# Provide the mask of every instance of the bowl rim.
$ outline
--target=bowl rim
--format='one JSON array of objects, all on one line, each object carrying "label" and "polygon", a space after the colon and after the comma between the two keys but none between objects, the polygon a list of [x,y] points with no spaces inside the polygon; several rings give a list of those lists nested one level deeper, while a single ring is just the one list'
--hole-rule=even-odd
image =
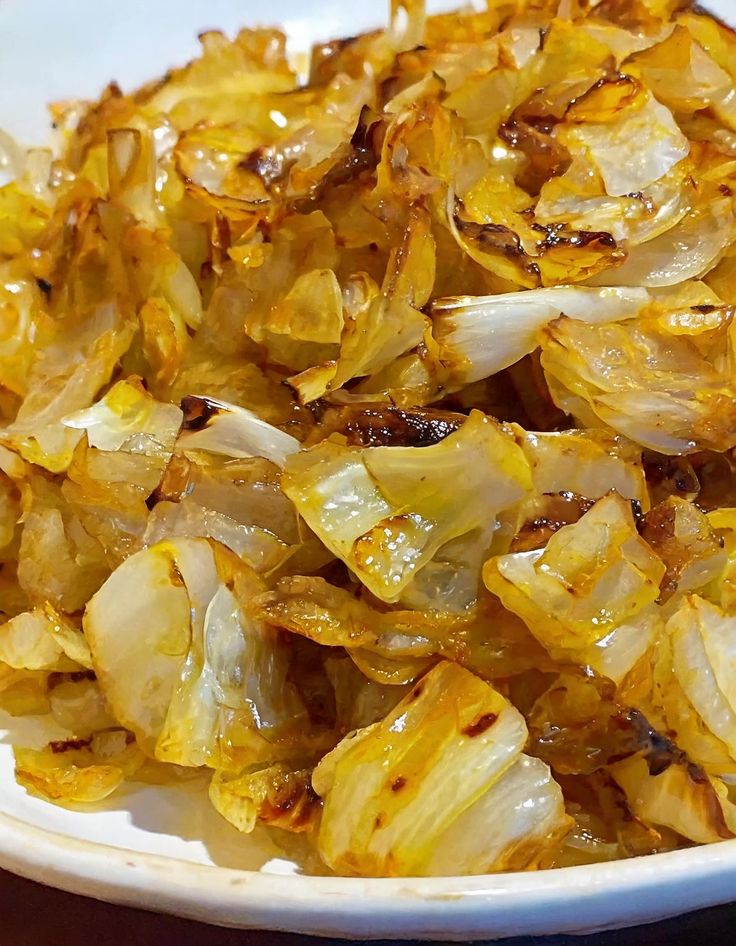
[{"label": "bowl rim", "polygon": [[105,843],[72,838],[0,811],[0,866],[24,877],[72,892],[131,906],[169,913],[225,926],[288,931],[330,936],[350,935],[365,938],[472,938],[558,932],[577,933],[647,922],[732,899],[736,893],[736,840],[629,859],[531,872],[493,874],[467,877],[371,878],[271,874],[195,863],[170,856],[139,852]]}]

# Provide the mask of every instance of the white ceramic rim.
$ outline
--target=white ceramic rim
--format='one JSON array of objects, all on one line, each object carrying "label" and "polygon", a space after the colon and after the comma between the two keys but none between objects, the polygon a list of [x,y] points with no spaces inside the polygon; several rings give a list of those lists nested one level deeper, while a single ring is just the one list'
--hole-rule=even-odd
[{"label": "white ceramic rim", "polygon": [[72,892],[130,906],[169,913],[224,926],[364,938],[494,939],[507,936],[589,932],[653,921],[682,912],[729,901],[736,895],[736,840],[629,860],[537,872],[449,878],[363,878],[284,876],[196,864],[164,856],[134,852],[98,843],[72,839],[0,813],[0,866],[22,876]]}]

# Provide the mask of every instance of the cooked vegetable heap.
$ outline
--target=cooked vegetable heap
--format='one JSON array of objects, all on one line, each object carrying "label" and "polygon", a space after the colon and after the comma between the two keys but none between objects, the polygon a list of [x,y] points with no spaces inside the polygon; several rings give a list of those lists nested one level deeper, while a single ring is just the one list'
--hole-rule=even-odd
[{"label": "cooked vegetable heap", "polygon": [[449,875],[567,865],[662,851],[736,835],[736,554],[736,34],[680,0],[492,0],[487,11],[427,17],[417,0],[395,0],[389,29],[315,47],[306,80],[293,72],[280,32],[207,33],[199,60],[128,96],[112,84],[97,103],[54,105],[62,157],[1,141],[9,182],[0,191],[0,707],[14,715],[45,715],[61,738],[15,748],[17,780],[31,792],[61,804],[98,803],[126,781],[178,782],[192,771],[209,772],[211,805],[244,834],[268,824],[276,841],[313,869],[360,875]]}]

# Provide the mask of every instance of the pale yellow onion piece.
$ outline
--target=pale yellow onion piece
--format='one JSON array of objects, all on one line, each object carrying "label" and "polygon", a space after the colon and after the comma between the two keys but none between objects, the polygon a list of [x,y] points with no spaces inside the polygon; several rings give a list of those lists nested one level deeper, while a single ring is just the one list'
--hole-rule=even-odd
[{"label": "pale yellow onion piece", "polygon": [[490,296],[447,298],[432,302],[433,335],[440,347],[442,362],[449,365],[458,384],[467,384],[493,375],[516,362],[538,346],[538,330],[562,314],[593,323],[616,321],[637,316],[652,302],[648,290],[631,285],[627,287],[593,289],[577,286],[558,286]]},{"label": "pale yellow onion piece", "polygon": [[26,159],[26,153],[19,143],[6,131],[0,129],[0,186],[7,184],[20,177],[23,171]]},{"label": "pale yellow onion piece", "polygon": [[727,563],[727,554],[704,513],[694,504],[678,496],[671,496],[656,505],[642,525],[642,536],[662,559],[667,567],[667,573],[662,585],[662,600],[667,600],[676,592],[680,594],[707,589],[720,578]]},{"label": "pale yellow onion piece", "polygon": [[288,461],[281,485],[303,518],[328,548],[345,561],[371,591],[384,601],[397,602],[417,572],[430,563],[443,545],[464,535],[474,544],[478,527],[486,530],[489,545],[499,512],[516,504],[531,486],[528,465],[520,449],[499,425],[474,411],[460,429],[439,443],[425,448],[399,447],[351,448],[327,441],[294,456]]},{"label": "pale yellow onion piece", "polygon": [[93,664],[102,688],[116,718],[135,733],[142,748],[151,755],[164,722],[190,644],[191,634],[190,596],[182,575],[181,560],[185,554],[203,562],[202,568],[212,567],[212,552],[206,539],[178,539],[160,543],[135,554],[123,562],[88,603],[84,618],[84,630],[91,649]]},{"label": "pale yellow onion piece", "polygon": [[516,437],[529,461],[535,490],[540,494],[568,491],[589,499],[598,499],[614,489],[624,498],[636,500],[645,512],[649,509],[650,501],[641,459],[641,449],[626,438],[604,429],[593,429],[540,432],[526,431],[518,425],[511,425]]},{"label": "pale yellow onion piece", "polygon": [[535,210],[536,221],[544,225],[559,223],[577,229],[610,233],[617,242],[624,242],[630,248],[655,238],[677,224],[692,208],[696,195],[691,175],[693,169],[687,160],[680,162],[642,192],[613,197],[606,194],[601,180],[590,158],[583,154],[577,154],[569,168],[564,174],[550,178],[543,184]]},{"label": "pale yellow onion piece", "polygon": [[632,249],[626,261],[620,266],[610,269],[589,279],[587,285],[634,286],[653,288],[670,286],[703,276],[714,267],[736,233],[736,219],[731,198],[723,197],[706,206],[693,210],[675,226],[658,236]]},{"label": "pale yellow onion piece", "polygon": [[0,627],[0,661],[15,669],[36,670],[73,670],[79,666],[67,658],[64,650],[52,634],[52,623],[42,608],[37,608],[32,611],[18,614]]},{"label": "pale yellow onion piece", "polygon": [[[221,706],[224,701],[218,677],[210,663],[208,651],[227,661],[229,668],[235,670],[242,659],[244,647],[244,635],[238,602],[227,588],[219,586],[209,602],[200,627],[193,628],[192,645],[182,668],[181,679],[173,695],[164,726],[157,741],[155,755],[160,760],[194,767],[211,763],[217,747]],[[218,654],[218,649],[223,649],[225,654]]]},{"label": "pale yellow onion piece", "polygon": [[655,34],[635,32],[608,22],[593,20],[589,22],[583,21],[575,25],[592,39],[608,47],[616,58],[616,66],[620,65],[628,56],[640,50],[645,49],[666,36],[671,30],[671,26],[667,24],[661,26],[659,33]]},{"label": "pale yellow onion piece", "polygon": [[[240,694],[240,670],[246,653],[248,628],[239,602],[231,591],[221,583],[208,602],[204,615],[193,629],[192,645],[182,670],[182,676],[171,702],[165,725],[158,739],[156,754],[159,759],[185,765],[203,765],[210,761],[216,746],[221,706],[229,705],[237,710],[244,701]],[[256,582],[257,591],[263,588]]]},{"label": "pale yellow onion piece", "polygon": [[[556,404],[586,426],[599,426],[601,421],[635,442],[664,454],[681,454],[704,448],[722,451],[736,443],[733,419],[736,407],[728,365],[730,308],[711,310],[693,309],[681,314],[689,322],[687,334],[676,334],[659,319],[637,319],[594,327],[578,320],[562,317],[544,328],[541,361],[552,397]],[[698,327],[710,332],[710,352],[704,352],[692,341]]]},{"label": "pale yellow onion piece", "polygon": [[[0,662],[0,709],[14,717],[35,716],[43,716],[49,713],[50,706],[48,693],[49,671],[36,671],[16,670]],[[65,735],[64,731],[60,734],[52,730],[51,735]]]},{"label": "pale yellow onion piece", "polygon": [[348,590],[332,585],[320,577],[291,576],[280,580],[272,591],[260,596],[255,603],[255,614],[270,625],[283,628],[302,635],[324,646],[333,647],[359,647],[375,643],[381,632],[381,617],[359,598],[354,597]]},{"label": "pale yellow onion piece", "polygon": [[299,450],[299,440],[262,420],[250,410],[208,397],[187,396],[182,403],[184,410],[184,423],[177,442],[177,450],[198,450],[236,458],[264,457],[282,468],[287,457]]},{"label": "pale yellow onion piece", "polygon": [[[570,151],[579,148],[589,155],[602,177],[609,195],[620,196],[641,191],[658,179],[690,153],[690,143],[680,130],[671,112],[647,91],[642,107],[625,108],[612,122],[571,124],[558,127],[557,134]],[[632,142],[636,142],[636,147],[632,148]]]},{"label": "pale yellow onion piece", "polygon": [[107,131],[107,165],[109,198],[122,206],[152,230],[159,229],[165,222],[161,205],[157,202],[155,190],[156,176],[156,159],[153,136],[148,131],[144,132],[134,128],[115,128]]},{"label": "pale yellow onion piece", "polygon": [[30,471],[29,465],[18,455],[4,446],[0,445],[0,469],[11,479],[17,482],[26,479]]},{"label": "pale yellow onion piece", "polygon": [[308,769],[294,770],[281,762],[264,768],[257,768],[233,775],[220,771],[215,772],[209,787],[209,798],[216,810],[242,833],[251,833],[258,821],[295,833],[310,831],[317,825],[321,811],[321,802],[311,786],[311,773]]},{"label": "pale yellow onion piece", "polygon": [[367,727],[383,719],[407,693],[409,684],[403,686],[383,684],[367,678],[349,658],[340,656],[335,657],[329,656],[325,661],[325,670],[334,691],[337,722],[341,731],[350,731]]},{"label": "pale yellow onion piece", "polygon": [[693,112],[710,108],[718,119],[729,128],[734,129],[734,89],[731,76],[714,61],[703,48],[688,32],[684,26],[678,24],[668,38],[660,44],[652,46],[642,55],[634,55],[626,65],[627,70],[641,76],[659,101],[677,112]]},{"label": "pale yellow onion piece", "polygon": [[[248,607],[251,599],[266,590],[262,580],[230,551],[213,543],[208,543],[213,553],[212,570],[200,590],[201,608],[194,610],[190,646],[155,749],[156,759],[181,765],[220,767],[223,743],[227,754],[240,733],[253,749],[247,763],[281,757],[275,742],[289,734],[301,744],[312,736],[312,730],[306,731],[306,711],[297,688],[289,678],[291,649],[278,635],[251,616]],[[195,586],[193,579],[182,569],[191,597]]]},{"label": "pale yellow onion piece", "polygon": [[136,744],[128,742],[128,735],[123,729],[95,734],[90,745],[78,749],[73,741],[67,748],[54,744],[50,747],[40,750],[15,747],[15,775],[18,782],[35,794],[58,804],[99,802],[113,793],[126,777],[133,777],[146,759]]},{"label": "pale yellow onion piece", "polygon": [[[728,748],[732,756],[736,760],[736,710],[720,688],[702,636],[701,623],[705,611],[711,607],[694,596],[689,596],[667,623],[667,631],[671,638],[674,672],[687,697],[708,727]],[[728,682],[728,668],[724,677]]]},{"label": "pale yellow onion piece", "polygon": [[378,654],[366,648],[350,648],[348,652],[351,659],[365,677],[376,683],[393,686],[402,686],[413,682],[430,668],[434,661],[431,657],[421,657],[401,656],[394,658]]},{"label": "pale yellow onion piece", "polygon": [[619,626],[605,637],[581,651],[578,659],[582,665],[589,666],[599,674],[607,677],[619,686],[634,666],[654,645],[665,624],[657,606],[652,605],[630,620]]},{"label": "pale yellow onion piece", "polygon": [[330,753],[314,772],[313,785],[325,802],[318,843],[321,855],[334,870],[365,875],[408,876],[423,874],[433,857],[435,844],[454,821],[495,784],[519,757],[527,734],[523,717],[495,689],[456,665],[443,662],[427,674],[382,722],[336,748],[337,760],[333,763]]},{"label": "pale yellow onion piece", "polygon": [[323,344],[339,343],[344,323],[342,295],[340,285],[333,271],[328,269],[310,271],[298,276],[290,290],[283,299],[269,314],[265,326],[270,333],[286,335],[294,339]]},{"label": "pale yellow onion piece", "polygon": [[239,522],[227,515],[199,504],[188,497],[179,502],[162,501],[157,503],[149,516],[143,540],[143,545],[152,545],[174,536],[182,536],[211,538],[232,550],[258,573],[266,573],[276,568],[289,555],[289,546],[265,529]]},{"label": "pale yellow onion piece", "polygon": [[101,801],[113,793],[125,779],[121,769],[114,765],[91,765],[79,767],[69,764],[65,765],[62,759],[46,750],[21,749],[15,747],[15,777],[19,784],[49,801],[60,803],[92,803]]},{"label": "pale yellow onion piece", "polygon": [[89,446],[106,451],[117,451],[134,437],[143,448],[143,452],[152,455],[161,455],[172,451],[183,416],[181,410],[175,405],[155,400],[145,389],[137,378],[117,382],[93,407],[65,416],[61,421],[66,427],[86,431]]},{"label": "pale yellow onion piece", "polygon": [[84,738],[99,730],[107,730],[117,725],[107,707],[106,701],[97,680],[91,679],[86,675],[79,674],[66,676],[53,682],[49,688],[48,697],[50,712],[55,722],[65,730],[75,736]]},{"label": "pale yellow onion piece", "polygon": [[208,760],[216,742],[219,711],[222,703],[218,682],[211,672],[208,650],[211,646],[216,655],[218,632],[222,635],[221,645],[232,658],[230,665],[234,669],[241,644],[240,609],[231,590],[222,585],[214,546],[205,539],[192,539],[176,560],[190,599],[191,624],[188,651],[181,667],[179,679],[173,691],[164,722],[156,742],[155,755],[158,759],[182,765],[203,765]]},{"label": "pale yellow onion piece", "polygon": [[722,535],[727,555],[727,559],[724,569],[719,578],[715,580],[709,591],[708,596],[717,602],[728,615],[736,613],[736,508],[725,507],[713,510],[706,515],[711,527]]},{"label": "pale yellow onion piece", "polygon": [[576,523],[563,527],[553,534],[544,550],[506,554],[490,559],[484,567],[483,576],[487,588],[499,597],[506,608],[521,617],[535,636],[551,653],[576,659],[583,648],[596,643],[656,600],[665,566],[638,535],[629,504],[614,493],[601,499]]},{"label": "pale yellow onion piece", "polygon": [[664,317],[669,320],[670,314],[698,306],[709,306],[722,307],[726,305],[725,299],[718,295],[710,285],[701,279],[693,279],[669,286],[653,287],[649,291],[654,300],[664,308]]},{"label": "pale yellow onion piece", "polygon": [[521,754],[518,759],[485,794],[459,816],[437,841],[430,861],[422,870],[423,876],[445,876],[481,874],[491,872],[532,869],[543,865],[554,857],[562,840],[572,827],[572,820],[566,813],[562,791],[551,775],[549,767],[538,759]]},{"label": "pale yellow onion piece", "polygon": [[[204,58],[197,60],[170,78],[144,102],[143,115],[154,119],[167,112],[175,127],[190,127],[201,121],[233,122],[256,97],[271,93],[286,93],[294,88],[294,77],[289,71],[264,69],[261,63],[258,68],[252,60],[245,68],[240,64],[234,67],[232,55],[217,55],[225,50],[216,50],[215,43],[230,44],[221,34],[205,33],[202,37],[203,44],[210,47]],[[198,68],[206,73],[203,77],[191,73]]]},{"label": "pale yellow onion piece", "polygon": [[81,527],[77,519],[65,524],[60,510],[56,506],[37,503],[35,508],[26,516],[20,544],[17,575],[20,586],[33,604],[50,603],[61,611],[72,613],[83,609],[87,601],[108,575],[108,570],[101,558],[102,549]]},{"label": "pale yellow onion piece", "polygon": [[37,310],[39,290],[29,279],[19,278],[17,265],[12,260],[0,265],[0,379],[3,385],[18,395],[26,396],[28,376],[33,358],[33,339],[36,329],[34,314]]},{"label": "pale yellow onion piece", "polygon": [[116,364],[129,347],[134,333],[133,324],[123,321],[115,306],[111,304],[99,308],[80,331],[78,338],[71,337],[55,345],[40,364],[38,378],[31,378],[31,387],[13,422],[0,433],[2,440],[15,449],[27,460],[56,473],[65,470],[71,461],[73,451],[81,436],[80,432],[64,426],[62,418],[91,404],[100,389],[109,381]]},{"label": "pale yellow onion piece", "polygon": [[83,632],[78,626],[47,603],[43,609],[48,621],[48,631],[69,659],[83,668],[91,670],[93,666],[90,649]]},{"label": "pale yellow onion piece", "polygon": [[433,560],[421,569],[401,595],[400,602],[404,607],[417,611],[445,611],[462,614],[477,601],[481,568],[488,553],[489,543],[498,543],[504,548],[519,518],[513,506],[508,515],[501,513],[495,534],[482,524],[470,532],[451,540],[440,547]]},{"label": "pale yellow onion piece", "polygon": [[674,672],[671,636],[665,634],[660,636],[653,653],[652,665],[653,700],[664,715],[662,726],[671,732],[679,747],[683,749],[692,760],[703,766],[709,774],[732,779],[736,774],[736,763],[725,743],[712,732],[689,700]]},{"label": "pale yellow onion piece", "polygon": [[650,774],[645,759],[633,757],[611,766],[611,775],[624,791],[633,813],[647,824],[665,825],[695,843],[711,843],[735,837],[729,822],[733,823],[732,805],[725,796],[725,792],[717,790],[717,784],[706,777],[695,775],[686,763],[673,763],[657,775]]},{"label": "pale yellow onion piece", "polygon": [[349,732],[344,737],[333,749],[326,753],[315,768],[312,775],[312,785],[317,794],[323,798],[331,791],[335,783],[338,763],[361,743],[367,741],[372,734],[379,732],[381,726],[387,717],[360,728]]},{"label": "pale yellow onion piece", "polygon": [[343,283],[344,322],[340,340],[339,356],[334,360],[315,365],[288,380],[303,403],[308,403],[328,392],[336,391],[352,378],[373,375],[421,343],[428,322],[420,309],[429,301],[435,277],[435,246],[429,214],[415,206],[410,215],[402,243],[391,250],[384,278],[380,288],[368,274],[359,272]]},{"label": "pale yellow onion piece", "polygon": [[718,688],[736,714],[736,619],[724,613],[720,608],[700,597],[693,595],[688,598],[687,603],[682,605],[683,609],[689,605],[691,619],[697,627]]}]

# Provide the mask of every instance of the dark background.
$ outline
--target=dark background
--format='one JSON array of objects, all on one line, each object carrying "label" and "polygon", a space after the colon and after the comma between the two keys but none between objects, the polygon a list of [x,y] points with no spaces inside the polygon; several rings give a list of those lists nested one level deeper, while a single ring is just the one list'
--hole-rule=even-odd
[{"label": "dark background", "polygon": [[[44,887],[0,871],[0,946],[348,946],[347,942],[287,934],[227,930],[198,923],[111,905]],[[736,904],[703,911],[654,925],[593,936],[561,936],[545,938],[525,938],[499,941],[495,946],[681,946],[693,946],[701,941],[709,946],[734,946],[736,942]],[[377,946],[389,946],[386,940]]]}]

